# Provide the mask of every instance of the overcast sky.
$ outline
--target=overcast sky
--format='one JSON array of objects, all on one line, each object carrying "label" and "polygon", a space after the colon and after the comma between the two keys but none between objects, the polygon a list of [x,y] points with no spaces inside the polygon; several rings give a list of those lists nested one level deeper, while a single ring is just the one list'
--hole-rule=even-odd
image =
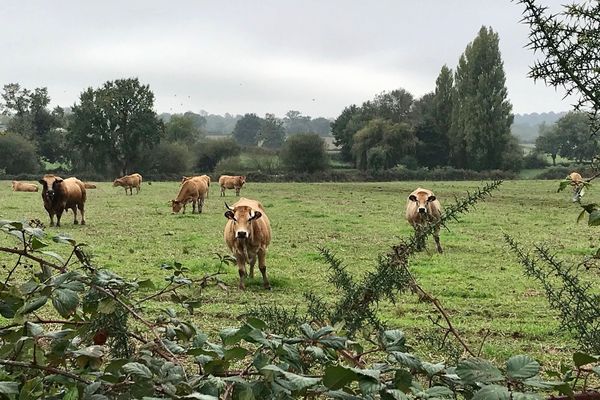
[{"label": "overcast sky", "polygon": [[[291,108],[311,116],[335,117],[348,105],[371,99],[378,93],[402,87],[418,97],[434,89],[436,78],[443,63],[453,68],[468,43],[473,40],[482,25],[491,26],[499,35],[510,100],[516,113],[570,110],[570,103],[562,98],[562,93],[527,78],[528,66],[535,60],[532,52],[526,48],[528,28],[520,23],[522,7],[509,0],[417,0],[361,1],[327,0],[153,1],[110,0],[94,1],[0,0],[0,85],[16,82],[27,88],[47,86],[54,105],[69,106],[78,101],[79,94],[87,87],[97,87],[107,80],[136,77],[154,91],[156,112],[207,111],[214,114],[273,113],[281,117]],[[542,0],[546,4],[557,6],[564,0]]]}]

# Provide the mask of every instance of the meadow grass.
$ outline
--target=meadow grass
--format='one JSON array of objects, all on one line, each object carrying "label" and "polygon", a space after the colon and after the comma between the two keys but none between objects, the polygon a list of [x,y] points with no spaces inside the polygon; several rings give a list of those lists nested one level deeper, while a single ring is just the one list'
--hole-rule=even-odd
[{"label": "meadow grass", "polygon": [[[441,241],[445,254],[437,254],[431,239],[426,250],[411,259],[411,270],[425,289],[441,300],[459,331],[476,350],[489,329],[489,335],[482,349],[486,357],[504,359],[510,354],[527,353],[550,362],[567,359],[576,345],[567,333],[559,331],[557,314],[547,306],[542,287],[523,275],[522,269],[504,242],[503,234],[508,233],[528,248],[535,243],[548,243],[562,259],[577,261],[584,255],[592,253],[598,245],[597,229],[576,223],[577,207],[570,202],[570,192],[556,193],[558,183],[551,181],[507,181],[486,201],[441,232]],[[235,266],[226,266],[222,278],[230,288],[226,291],[212,286],[201,292],[202,305],[192,318],[205,331],[213,334],[223,327],[238,325],[236,318],[257,304],[276,304],[286,307],[303,306],[303,293],[312,291],[329,299],[337,295],[327,281],[328,269],[318,251],[319,246],[329,248],[356,277],[374,268],[378,256],[412,232],[404,217],[407,195],[418,186],[431,188],[444,205],[485,183],[476,182],[296,183],[248,183],[242,190],[242,196],[261,200],[272,222],[273,238],[267,257],[268,273],[274,290],[264,291],[258,270],[254,279],[248,279],[246,291],[237,290],[238,274]],[[50,233],[63,233],[86,243],[96,265],[106,267],[127,278],[152,279],[158,287],[164,284],[165,272],[159,267],[164,263],[181,262],[197,277],[218,271],[219,263],[216,254],[229,254],[223,239],[224,200],[232,204],[237,200],[232,190],[222,199],[214,183],[202,214],[172,214],[167,202],[177,195],[179,182],[145,182],[139,195],[126,196],[122,188],[113,188],[110,183],[99,183],[97,190],[88,190],[85,226],[73,225],[71,212],[63,216],[63,226],[47,228]],[[420,302],[413,294],[401,294],[396,304],[380,304],[380,315],[389,325],[407,331],[409,343],[422,352],[434,352],[425,343],[434,327],[428,317],[436,316],[430,304]],[[0,218],[17,220],[37,218],[49,224],[39,193],[11,193],[9,182],[0,182]],[[13,246],[16,242],[9,235],[1,235],[0,246]],[[0,254],[0,263],[10,265],[8,255]],[[166,303],[156,302],[151,307],[164,307]],[[56,252],[68,250],[56,246]]]}]

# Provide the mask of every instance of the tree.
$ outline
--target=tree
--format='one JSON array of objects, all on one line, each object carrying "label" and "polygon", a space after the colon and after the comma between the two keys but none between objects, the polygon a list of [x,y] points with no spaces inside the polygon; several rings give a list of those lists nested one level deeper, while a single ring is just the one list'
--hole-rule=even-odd
[{"label": "tree", "polygon": [[259,135],[262,125],[262,119],[253,113],[245,114],[245,115],[237,121],[232,134],[237,143],[243,146],[258,146]]},{"label": "tree", "polygon": [[504,154],[510,143],[510,127],[513,121],[512,106],[508,100],[503,65],[499,49],[499,37],[491,28],[481,27],[478,35],[466,48],[460,58],[455,75],[455,93],[450,134],[451,160],[455,166],[481,170],[502,168]]},{"label": "tree", "polygon": [[260,130],[259,139],[262,143],[262,146],[271,149],[276,149],[281,148],[285,140],[285,130],[283,126],[283,121],[277,118],[276,118],[274,114],[267,113],[262,121]]},{"label": "tree", "polygon": [[241,149],[237,142],[229,138],[224,139],[218,139],[206,140],[200,143],[196,147],[196,167],[202,171],[213,171],[218,162],[223,159],[239,155],[241,151]]},{"label": "tree", "polygon": [[376,147],[382,148],[375,153],[371,153],[373,158],[376,153],[376,158],[377,168],[380,168],[381,160],[381,153],[385,154],[385,159],[383,163],[383,169],[389,169],[396,165],[402,157],[414,154],[415,146],[416,142],[412,127],[407,123],[395,123],[389,120],[379,118],[369,121],[366,126],[355,134],[352,151],[356,160],[357,166],[360,170],[375,169],[369,163],[369,150]]},{"label": "tree", "polygon": [[[187,113],[183,115],[172,115],[169,121],[165,125],[165,140],[172,142],[180,142],[188,145],[192,145],[199,141],[204,135],[196,118],[195,118],[193,113]],[[198,116],[198,117],[202,118],[204,117]]]},{"label": "tree", "polygon": [[563,141],[563,140],[555,124],[554,126],[548,126],[544,123],[539,126],[539,135],[536,139],[536,151],[543,154],[547,154],[551,156],[553,166],[557,165],[556,164],[556,158],[560,151]]},{"label": "tree", "polygon": [[32,173],[38,172],[40,168],[39,158],[37,154],[35,144],[17,133],[7,133],[5,134],[0,134],[0,170],[4,169],[7,174]]},{"label": "tree", "polygon": [[5,112],[11,116],[7,127],[9,131],[19,134],[36,144],[42,157],[49,162],[64,162],[68,158],[68,154],[62,142],[55,143],[54,140],[61,139],[57,132],[67,126],[63,108],[57,107],[51,111],[47,108],[50,102],[47,88],[37,88],[32,91],[21,87],[17,84],[4,85],[2,97],[4,104]]},{"label": "tree", "polygon": [[285,115],[283,119],[286,134],[288,135],[302,133],[307,133],[312,132],[311,122],[311,118],[308,116],[303,116],[299,111],[289,110]]},{"label": "tree", "polygon": [[310,123],[311,127],[311,131],[316,133],[322,136],[331,136],[331,120],[321,117],[311,119]]},{"label": "tree", "polygon": [[324,141],[317,133],[300,133],[288,137],[282,148],[280,155],[281,161],[286,168],[292,171],[313,173],[314,172],[324,170],[328,168],[328,158]]},{"label": "tree", "polygon": [[151,166],[150,168],[152,172],[167,174],[180,174],[190,172],[193,164],[193,155],[188,145],[182,142],[161,142],[149,153]]},{"label": "tree", "polygon": [[416,149],[416,158],[420,165],[429,167],[433,167],[443,165],[447,165],[448,159],[448,137],[441,131],[436,108],[436,101],[434,93],[428,93],[414,103],[414,106],[412,111],[415,134],[417,140]]},{"label": "tree", "polygon": [[365,123],[362,118],[360,106],[352,105],[351,106],[345,107],[341,114],[331,123],[331,130],[332,134],[335,139],[335,145],[340,147],[341,158],[346,161],[353,161],[352,148],[354,134],[363,127]]},{"label": "tree", "polygon": [[70,137],[74,147],[81,153],[81,161],[84,167],[91,167],[100,172],[126,174],[134,170],[143,158],[143,154],[150,151],[160,140],[162,132],[162,125],[154,111],[154,95],[148,85],[142,85],[136,77],[105,82],[103,86],[97,89],[89,88],[80,95],[80,103],[73,106],[73,119],[70,129]]},{"label": "tree", "polygon": [[600,146],[596,137],[592,133],[589,122],[589,118],[585,113],[579,112],[570,112],[557,121],[555,125],[556,135],[559,136],[562,143],[559,150],[559,155],[566,158],[573,159],[580,163],[584,161],[592,161],[594,157],[600,153]]}]

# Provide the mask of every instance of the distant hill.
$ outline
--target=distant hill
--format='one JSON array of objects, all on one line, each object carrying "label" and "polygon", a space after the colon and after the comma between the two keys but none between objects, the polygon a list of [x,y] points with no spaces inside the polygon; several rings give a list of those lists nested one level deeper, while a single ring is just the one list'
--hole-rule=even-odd
[{"label": "distant hill", "polygon": [[511,133],[518,138],[521,143],[534,143],[539,133],[539,126],[544,123],[549,126],[554,123],[567,113],[565,112],[549,112],[545,113],[515,114],[513,124],[511,127]]}]

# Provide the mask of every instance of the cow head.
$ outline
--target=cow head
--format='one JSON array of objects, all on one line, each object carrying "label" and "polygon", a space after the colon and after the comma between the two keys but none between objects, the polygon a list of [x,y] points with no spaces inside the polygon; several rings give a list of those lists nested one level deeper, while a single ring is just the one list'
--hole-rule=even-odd
[{"label": "cow head", "polygon": [[53,201],[56,196],[61,190],[61,186],[63,179],[59,177],[52,175],[46,175],[38,181],[43,187],[42,194],[44,199],[46,199],[51,202]]},{"label": "cow head", "polygon": [[256,211],[247,206],[240,206],[233,208],[229,207],[226,202],[225,207],[229,210],[224,213],[225,217],[233,222],[234,232],[235,238],[239,240],[243,240],[249,237],[252,231],[252,222],[260,218],[263,214],[259,211]]},{"label": "cow head", "polygon": [[419,191],[414,193],[409,196],[409,201],[413,201],[413,202],[417,203],[417,211],[421,214],[427,214],[429,209],[428,204],[436,200],[436,196],[425,191]]},{"label": "cow head", "polygon": [[122,186],[122,182],[121,178],[118,178],[113,181],[113,187]]},{"label": "cow head", "polygon": [[246,176],[239,176],[239,182],[240,186],[243,186],[245,184],[246,180]]},{"label": "cow head", "polygon": [[186,203],[185,201],[170,200],[170,204],[172,208],[172,211],[174,214],[179,212]]}]

